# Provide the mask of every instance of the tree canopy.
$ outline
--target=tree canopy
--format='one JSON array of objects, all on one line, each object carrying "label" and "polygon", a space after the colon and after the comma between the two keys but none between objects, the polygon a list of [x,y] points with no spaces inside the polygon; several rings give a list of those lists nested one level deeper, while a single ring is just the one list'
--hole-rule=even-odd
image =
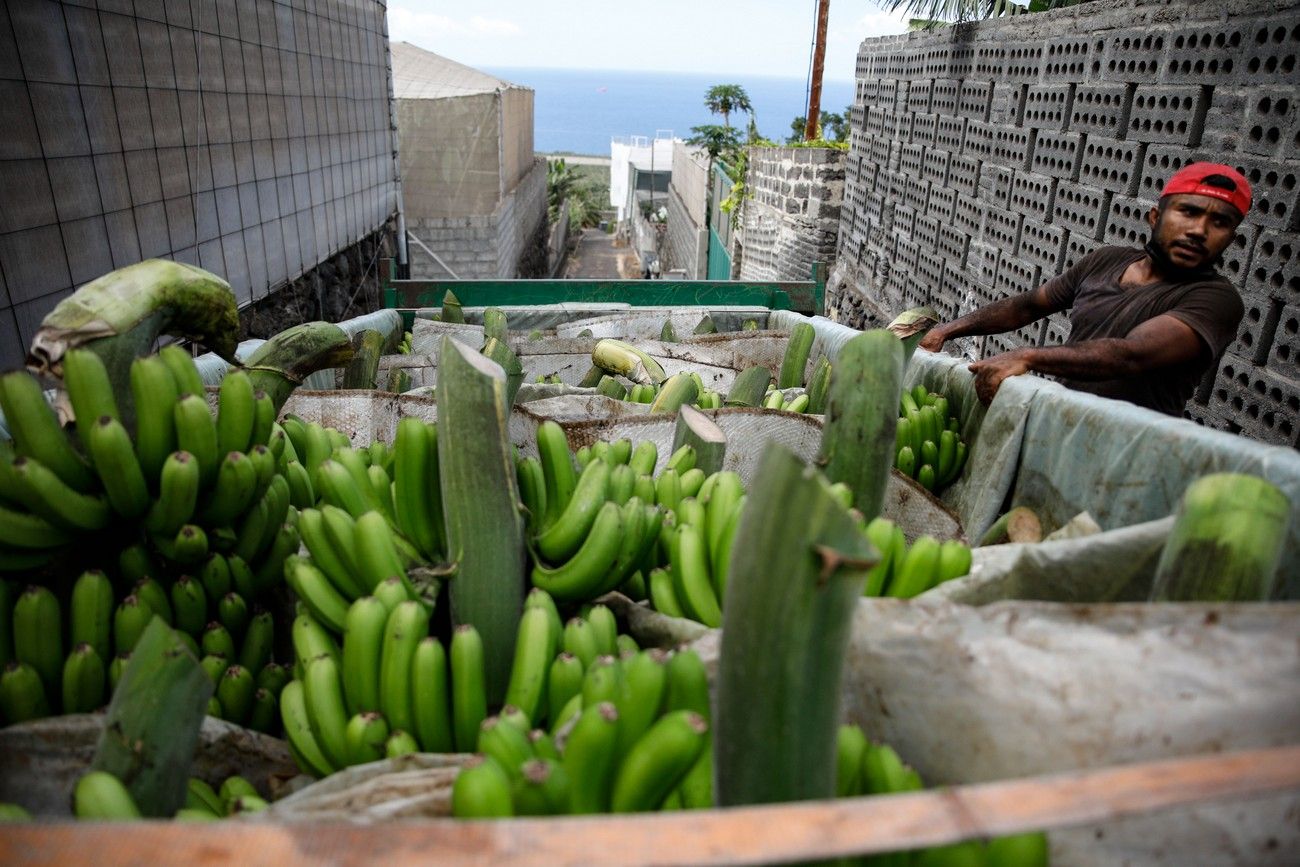
[{"label": "tree canopy", "polygon": [[723,115],[724,127],[730,128],[729,117],[732,112],[741,111],[752,113],[753,109],[749,98],[743,87],[738,84],[720,84],[712,87],[706,92],[705,101],[705,106],[711,113]]}]

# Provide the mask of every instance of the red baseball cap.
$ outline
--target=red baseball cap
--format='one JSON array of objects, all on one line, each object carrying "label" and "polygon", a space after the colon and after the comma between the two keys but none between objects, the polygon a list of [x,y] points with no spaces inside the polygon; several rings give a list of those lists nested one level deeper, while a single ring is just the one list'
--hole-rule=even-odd
[{"label": "red baseball cap", "polygon": [[[1249,214],[1252,197],[1250,185],[1242,174],[1230,166],[1205,162],[1196,162],[1183,167],[1173,174],[1163,188],[1161,197],[1178,194],[1192,194],[1213,197],[1229,203],[1244,216]],[[1206,179],[1217,176],[1225,180],[1206,183]]]}]

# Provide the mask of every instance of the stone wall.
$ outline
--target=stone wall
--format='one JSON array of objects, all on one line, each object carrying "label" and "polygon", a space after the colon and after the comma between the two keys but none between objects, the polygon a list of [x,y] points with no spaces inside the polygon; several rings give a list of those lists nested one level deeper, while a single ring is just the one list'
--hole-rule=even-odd
[{"label": "stone wall", "polygon": [[[885,322],[902,309],[930,302],[948,319],[999,298],[1030,289],[1102,244],[1140,246],[1147,236],[1145,217],[1170,173],[1190,161],[1207,159],[1237,166],[1253,184],[1255,206],[1225,258],[1222,271],[1241,291],[1247,310],[1238,338],[1189,406],[1188,416],[1203,424],[1279,444],[1296,445],[1300,430],[1300,207],[1300,68],[1300,6],[1293,2],[1171,2],[1164,0],[1099,0],[1069,9],[863,42],[857,61],[855,100],[837,264],[827,291],[835,317],[852,325]],[[1068,335],[1068,320],[1061,314],[1015,334],[988,337],[970,351],[987,355],[1018,346],[1060,344]]]},{"label": "stone wall", "polygon": [[[445,219],[418,218],[408,213],[407,229],[435,252],[459,279],[502,279],[543,276],[546,266],[546,160],[535,157],[533,168],[516,188],[506,195],[491,214]],[[448,272],[413,241],[408,247],[412,278],[448,278]]]},{"label": "stone wall", "polygon": [[51,0],[11,0],[0,7],[0,281],[0,366],[17,364],[43,316],[76,286],[142,258],[164,257],[199,265],[229,280],[242,307],[259,300],[375,233],[397,209],[385,3],[380,0],[333,0],[317,3],[259,0],[93,3]]},{"label": "stone wall", "polygon": [[846,151],[825,148],[750,148],[746,179],[749,197],[744,201],[739,279],[750,281],[790,281],[810,279],[813,263],[829,263],[835,258],[843,197]]}]

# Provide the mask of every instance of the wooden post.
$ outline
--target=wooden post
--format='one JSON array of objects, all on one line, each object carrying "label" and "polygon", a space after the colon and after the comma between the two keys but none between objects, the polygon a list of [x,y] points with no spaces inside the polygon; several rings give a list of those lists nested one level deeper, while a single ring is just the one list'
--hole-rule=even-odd
[{"label": "wooden post", "polygon": [[811,84],[804,138],[807,142],[816,139],[818,126],[826,44],[829,9],[829,0],[819,0],[817,19]]}]

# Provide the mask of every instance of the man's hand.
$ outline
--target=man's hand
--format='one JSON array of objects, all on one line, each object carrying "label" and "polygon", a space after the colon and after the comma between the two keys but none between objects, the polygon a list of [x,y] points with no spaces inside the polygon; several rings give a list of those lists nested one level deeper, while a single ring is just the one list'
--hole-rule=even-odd
[{"label": "man's hand", "polygon": [[930,352],[939,352],[946,341],[946,333],[942,326],[937,325],[929,330],[922,339],[918,346]]},{"label": "man's hand", "polygon": [[975,376],[975,387],[978,397],[983,404],[988,405],[996,394],[1003,380],[1010,376],[1021,375],[1031,370],[1026,350],[1013,350],[969,365],[969,369]]}]

